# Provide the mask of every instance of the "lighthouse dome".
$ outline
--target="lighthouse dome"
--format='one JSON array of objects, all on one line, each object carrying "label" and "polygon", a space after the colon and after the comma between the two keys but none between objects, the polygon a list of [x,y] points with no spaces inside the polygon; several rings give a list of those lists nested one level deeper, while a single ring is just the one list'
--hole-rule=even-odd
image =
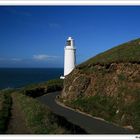
[{"label": "lighthouse dome", "polygon": [[72,37],[68,37],[68,40],[73,40]]}]

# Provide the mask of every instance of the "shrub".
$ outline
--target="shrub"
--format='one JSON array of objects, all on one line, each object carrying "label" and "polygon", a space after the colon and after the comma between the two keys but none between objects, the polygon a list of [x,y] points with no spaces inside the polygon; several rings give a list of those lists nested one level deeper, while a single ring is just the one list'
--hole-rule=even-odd
[{"label": "shrub", "polygon": [[0,94],[0,133],[5,133],[5,132],[7,128],[8,121],[9,119],[11,106],[12,102],[10,94],[10,91],[9,94],[6,90],[6,92],[1,91]]},{"label": "shrub", "polygon": [[41,96],[47,93],[51,92],[58,91],[62,90],[63,86],[63,80],[59,79],[52,79],[54,80],[49,80],[49,81],[37,84],[32,84],[25,87],[20,91],[25,93],[24,94],[32,97],[36,97]]}]

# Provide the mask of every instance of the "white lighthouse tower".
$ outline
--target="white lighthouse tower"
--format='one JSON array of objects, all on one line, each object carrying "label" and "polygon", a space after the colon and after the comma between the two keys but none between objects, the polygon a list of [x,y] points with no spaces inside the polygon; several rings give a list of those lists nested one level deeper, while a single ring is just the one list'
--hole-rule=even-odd
[{"label": "white lighthouse tower", "polygon": [[[75,67],[76,63],[76,48],[74,46],[74,39],[73,41],[72,37],[68,37],[66,44],[66,47],[64,49],[64,76],[68,75]],[[62,76],[60,78],[62,79],[66,78]]]}]

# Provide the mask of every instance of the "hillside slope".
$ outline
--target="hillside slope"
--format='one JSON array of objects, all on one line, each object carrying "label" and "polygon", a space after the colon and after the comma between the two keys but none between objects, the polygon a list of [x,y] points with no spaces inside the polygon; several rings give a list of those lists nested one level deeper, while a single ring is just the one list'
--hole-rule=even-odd
[{"label": "hillside slope", "polygon": [[118,46],[96,56],[79,65],[65,78],[63,91],[61,96],[61,100],[66,104],[74,108],[80,109],[80,110],[88,113],[94,116],[100,117],[124,127],[128,127],[132,129],[136,132],[140,132],[140,38],[135,40],[131,41]]},{"label": "hillside slope", "polygon": [[134,62],[139,63],[140,61],[140,38],[138,39],[136,39],[125,43],[115,47],[109,50],[97,55],[97,56],[94,57],[79,65],[78,67],[81,68],[93,65],[100,64],[109,64],[115,62],[115,63],[126,62],[124,63],[128,62],[131,63],[129,62],[136,63]]}]

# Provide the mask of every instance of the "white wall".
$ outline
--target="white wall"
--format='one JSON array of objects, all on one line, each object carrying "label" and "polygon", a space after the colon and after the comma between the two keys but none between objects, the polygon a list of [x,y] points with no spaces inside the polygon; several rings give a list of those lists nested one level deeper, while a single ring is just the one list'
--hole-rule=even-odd
[{"label": "white wall", "polygon": [[76,55],[75,57],[76,49],[74,47],[66,46],[65,50],[64,61],[64,76],[68,75],[75,67],[76,61]]}]

